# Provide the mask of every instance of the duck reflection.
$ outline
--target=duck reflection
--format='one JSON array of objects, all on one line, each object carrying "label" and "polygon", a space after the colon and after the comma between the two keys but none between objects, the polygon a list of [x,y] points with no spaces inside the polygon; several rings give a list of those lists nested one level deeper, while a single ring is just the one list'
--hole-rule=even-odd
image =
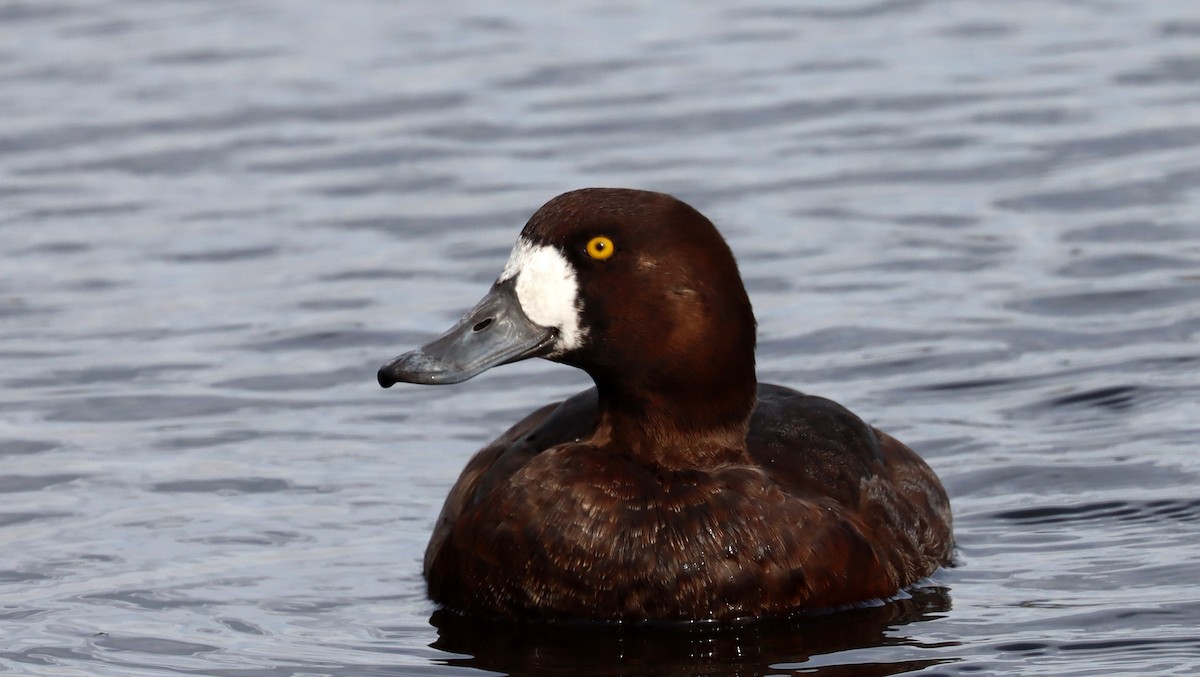
[{"label": "duck reflection", "polygon": [[[665,676],[793,674],[820,675],[893,675],[953,661],[942,653],[914,660],[915,650],[895,650],[896,660],[888,660],[886,647],[939,648],[953,644],[929,645],[896,630],[902,626],[937,619],[952,607],[948,589],[929,587],[910,591],[910,597],[878,606],[784,620],[760,621],[742,625],[670,624],[526,623],[480,619],[441,609],[434,613],[429,622],[438,629],[439,638],[431,647],[462,656],[444,659],[446,665],[477,668],[512,675],[644,675]],[[805,666],[813,658],[849,650],[881,648],[873,661]]]}]

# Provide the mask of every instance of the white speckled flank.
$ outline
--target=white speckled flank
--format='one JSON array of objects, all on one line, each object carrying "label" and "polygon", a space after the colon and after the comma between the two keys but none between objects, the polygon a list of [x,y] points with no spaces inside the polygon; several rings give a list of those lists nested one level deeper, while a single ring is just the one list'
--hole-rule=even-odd
[{"label": "white speckled flank", "polygon": [[515,277],[516,294],[524,312],[532,321],[542,326],[557,328],[560,334],[550,357],[579,347],[586,333],[580,326],[577,279],[575,270],[558,249],[547,245],[534,245],[523,238],[519,238],[499,279],[502,282]]}]

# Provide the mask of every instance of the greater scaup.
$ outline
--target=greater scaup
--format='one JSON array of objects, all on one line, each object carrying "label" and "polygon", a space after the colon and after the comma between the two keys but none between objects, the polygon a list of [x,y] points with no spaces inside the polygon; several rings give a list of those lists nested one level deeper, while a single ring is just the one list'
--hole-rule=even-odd
[{"label": "greater scaup", "polygon": [[462,612],[509,618],[620,620],[729,620],[774,616],[888,598],[951,561],[953,541],[949,500],[935,473],[909,448],[832,401],[755,380],[756,322],[733,255],[709,219],[670,195],[635,190],[591,188],[565,193],[545,204],[526,224],[503,271],[486,296],[447,333],[381,367],[377,378],[385,389],[397,382],[444,384],[461,382],[495,366],[536,356],[577,367],[591,375],[596,387],[532,413],[471,458],[446,501],[425,554],[424,569],[431,599]]}]

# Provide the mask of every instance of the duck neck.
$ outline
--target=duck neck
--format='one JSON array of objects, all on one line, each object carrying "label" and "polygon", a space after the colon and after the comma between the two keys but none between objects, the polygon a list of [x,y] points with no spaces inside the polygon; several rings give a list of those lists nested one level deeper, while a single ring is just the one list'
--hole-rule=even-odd
[{"label": "duck neck", "polygon": [[595,378],[599,397],[599,417],[595,442],[650,466],[674,469],[698,468],[749,462],[746,441],[750,416],[755,406],[757,385],[751,369],[748,376],[733,379],[727,372],[715,383],[701,384],[693,382],[657,388],[640,381],[636,387],[617,379]]}]

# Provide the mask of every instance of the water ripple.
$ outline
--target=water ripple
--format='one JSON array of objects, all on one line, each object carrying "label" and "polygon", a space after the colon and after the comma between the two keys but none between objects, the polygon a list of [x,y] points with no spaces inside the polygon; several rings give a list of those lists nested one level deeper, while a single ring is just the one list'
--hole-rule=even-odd
[{"label": "water ripple", "polygon": [[[246,3],[53,0],[0,5],[0,148],[0,494],[8,500],[0,515],[0,670],[23,675],[145,675],[816,674],[1188,674],[1200,670],[1196,421],[1200,365],[1200,123],[1200,22],[1189,0],[1015,3],[902,0],[694,5],[573,0],[549,12],[536,3]],[[441,332],[493,282],[531,210],[558,192],[587,185],[624,185],[676,192],[715,220],[736,252],[759,318],[759,376],[836,399],[918,450],[946,482],[955,510],[959,560],[921,588],[879,607],[778,624],[665,629],[502,626],[440,612],[425,598],[420,558],[449,485],[473,451],[528,411],[587,386],[587,378],[566,367],[523,362],[448,389],[377,388],[373,371],[384,360]]]}]

